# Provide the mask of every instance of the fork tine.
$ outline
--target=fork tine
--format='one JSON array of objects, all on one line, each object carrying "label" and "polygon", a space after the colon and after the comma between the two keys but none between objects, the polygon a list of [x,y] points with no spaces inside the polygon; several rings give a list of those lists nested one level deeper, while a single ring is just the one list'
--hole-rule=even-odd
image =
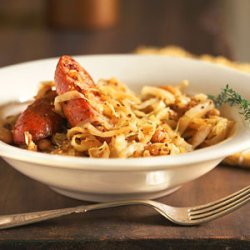
[{"label": "fork tine", "polygon": [[220,216],[224,214],[228,213],[245,204],[250,200],[250,194],[248,194],[234,201],[216,209],[208,212],[201,213],[197,215],[193,215],[189,214],[189,216],[191,220],[203,220],[207,221],[208,218],[209,220]]},{"label": "fork tine", "polygon": [[189,209],[189,212],[193,214],[197,214],[202,213],[206,211],[208,211],[220,206],[227,202],[231,202],[233,199],[237,199],[242,196],[249,193],[250,189],[250,185],[232,194],[221,199],[216,200],[216,201],[199,206],[193,207]]}]

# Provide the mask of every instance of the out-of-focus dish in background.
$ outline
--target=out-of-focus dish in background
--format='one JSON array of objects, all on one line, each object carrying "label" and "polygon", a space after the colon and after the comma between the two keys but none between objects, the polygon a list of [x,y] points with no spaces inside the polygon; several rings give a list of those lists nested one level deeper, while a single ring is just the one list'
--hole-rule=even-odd
[{"label": "out-of-focus dish in background", "polygon": [[[222,55],[240,61],[250,61],[250,56],[248,48],[249,40],[248,24],[249,20],[248,12],[250,3],[246,0],[209,0],[205,1],[193,0],[184,1],[178,0],[155,0],[153,4],[151,0],[140,0],[136,1],[130,0],[75,0],[71,1],[63,0],[53,0],[49,1],[39,0],[35,1],[23,0],[18,1],[10,0],[1,2],[0,17],[0,39],[1,51],[0,66],[19,62],[67,54],[125,53],[131,52],[137,47],[142,45],[151,46],[165,46],[171,44],[176,44],[196,54]],[[100,29],[91,28],[91,23],[96,26]],[[100,8],[105,2],[105,8]],[[83,15],[88,9],[88,15]],[[69,15],[64,15],[66,10]],[[86,22],[86,16],[90,23]],[[18,39],[18,46],[15,45]]]}]

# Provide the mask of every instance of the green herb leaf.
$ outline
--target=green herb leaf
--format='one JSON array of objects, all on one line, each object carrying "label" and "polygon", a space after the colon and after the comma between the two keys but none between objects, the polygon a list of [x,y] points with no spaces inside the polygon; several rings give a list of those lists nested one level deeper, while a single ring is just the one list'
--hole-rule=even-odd
[{"label": "green herb leaf", "polygon": [[231,106],[238,106],[240,110],[240,114],[241,114],[244,116],[245,120],[250,121],[250,103],[245,99],[238,93],[227,85],[226,86],[224,89],[222,89],[221,93],[217,96],[208,95],[209,98],[215,102],[216,107],[220,107],[223,104],[228,104]]}]

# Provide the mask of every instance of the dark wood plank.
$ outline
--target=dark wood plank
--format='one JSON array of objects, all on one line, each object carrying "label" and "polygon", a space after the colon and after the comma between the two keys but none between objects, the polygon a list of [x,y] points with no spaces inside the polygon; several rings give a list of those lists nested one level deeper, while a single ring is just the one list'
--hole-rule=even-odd
[{"label": "dark wood plank", "polygon": [[[165,46],[171,44],[179,45],[197,54],[206,53],[231,57],[231,51],[223,29],[222,16],[220,1],[214,0],[203,1],[197,0],[155,0],[152,5],[152,0],[121,0],[120,13],[120,19],[116,26],[110,29],[98,31],[52,29],[48,27],[46,21],[40,12],[21,19],[12,20],[8,15],[3,16],[0,9],[0,66],[36,59],[58,56],[64,54],[130,53],[138,46],[143,45]],[[250,211],[248,205],[229,215],[215,221],[196,227],[188,228],[174,225],[150,209],[140,206],[133,206],[92,212],[87,214],[74,215],[16,229],[0,231],[0,249],[94,249],[225,249],[247,249],[250,244]],[[88,203],[64,197],[54,192],[44,185],[30,179],[17,172],[0,159],[0,214],[18,213],[74,206]],[[178,206],[190,206],[208,202],[229,194],[249,184],[250,171],[240,169],[224,167],[218,167],[199,179],[185,185],[177,192],[158,200],[167,204]],[[40,5],[44,7],[41,0]]]},{"label": "dark wood plank", "polygon": [[[64,244],[69,245],[73,242],[75,247],[79,244],[80,247],[87,245],[91,242],[90,247],[105,246],[111,247],[120,246],[120,241],[128,246],[141,247],[146,246],[163,245],[171,244],[170,245],[183,247],[187,244],[191,245],[195,243],[201,246],[205,246],[209,243],[212,246],[228,246],[232,247],[238,245],[246,246],[250,240],[250,211],[248,205],[231,214],[212,222],[199,226],[187,228],[175,225],[165,219],[152,210],[141,206],[131,206],[125,207],[96,211],[80,215],[74,215],[56,219],[50,221],[15,229],[0,231],[0,247],[16,244],[31,246],[39,246],[39,244],[47,242],[47,246],[60,245]],[[0,189],[2,193],[0,197],[0,213],[4,214],[24,212],[73,206],[88,203],[64,197],[54,192],[44,185],[30,179],[22,175],[13,169],[1,159],[0,164]],[[160,202],[176,206],[188,206],[201,204],[211,201],[229,194],[249,184],[250,172],[247,170],[224,167],[218,167],[202,177],[192,182],[185,185],[178,191],[173,194],[159,199]]]},{"label": "dark wood plank", "polygon": [[130,53],[137,47],[142,45],[165,46],[171,44],[175,44],[183,47],[194,53],[207,53],[215,55],[221,54],[225,56],[231,57],[231,51],[230,51],[223,27],[221,15],[222,11],[219,1],[213,0],[206,1],[194,0],[155,0],[153,4],[151,0],[122,0],[120,6],[120,18],[116,25],[112,28],[98,31],[58,29],[53,29],[47,26],[45,20],[41,18],[41,14],[37,15],[37,20],[32,20],[27,24],[25,21],[22,27],[22,19],[15,23],[5,24],[0,22],[0,66],[31,60],[57,56],[64,54],[86,54],[109,53]]}]

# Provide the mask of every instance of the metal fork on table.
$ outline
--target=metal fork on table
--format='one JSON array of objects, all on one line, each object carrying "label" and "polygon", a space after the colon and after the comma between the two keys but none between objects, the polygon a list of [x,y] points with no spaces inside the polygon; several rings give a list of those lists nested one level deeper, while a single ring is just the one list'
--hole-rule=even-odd
[{"label": "metal fork on table", "polygon": [[167,219],[176,224],[188,226],[195,225],[210,221],[220,217],[233,211],[240,207],[249,202],[250,198],[250,186],[248,186],[232,194],[223,198],[210,203],[199,206],[189,207],[174,207],[166,205],[162,203],[150,200],[138,200],[118,201],[102,203],[90,205],[86,205],[68,208],[59,209],[36,212],[0,216],[0,229],[12,228],[15,227],[47,220],[75,213],[84,213],[93,210],[103,209],[107,208],[131,205],[144,205],[150,207],[154,209]]}]

